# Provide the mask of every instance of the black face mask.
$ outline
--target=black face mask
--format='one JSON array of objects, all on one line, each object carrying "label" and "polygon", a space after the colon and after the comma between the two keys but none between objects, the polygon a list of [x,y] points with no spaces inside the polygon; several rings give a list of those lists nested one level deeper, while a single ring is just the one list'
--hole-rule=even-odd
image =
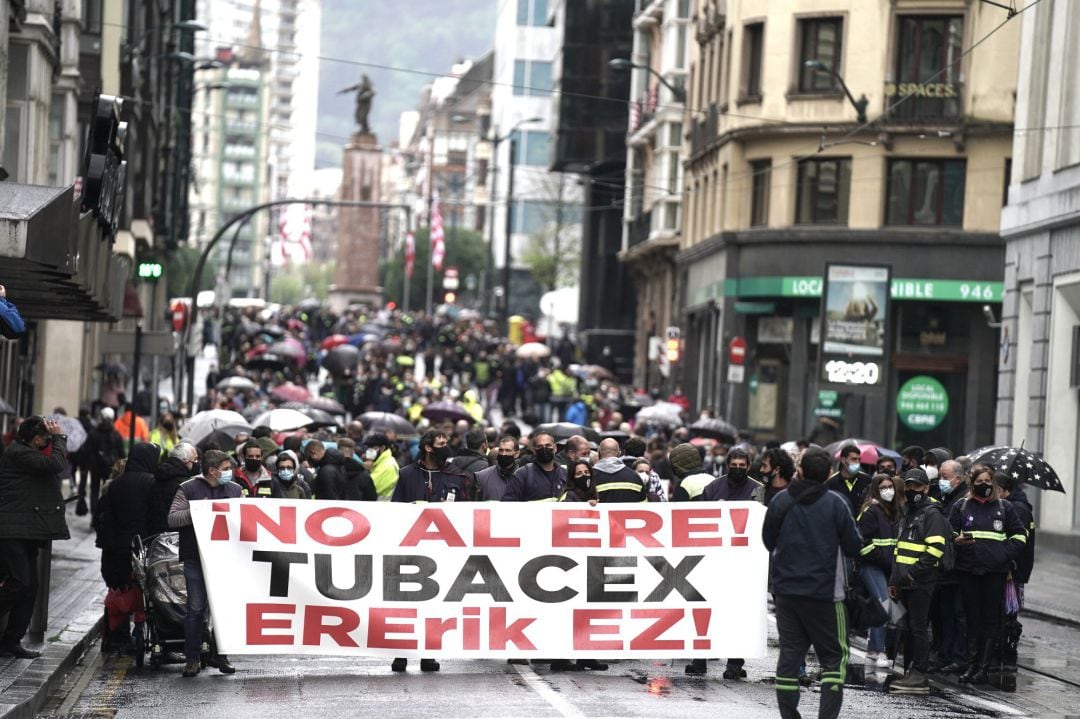
[{"label": "black face mask", "polygon": [[992,486],[988,484],[977,484],[973,486],[973,492],[975,496],[984,499],[986,499],[990,497],[992,493]]},{"label": "black face mask", "polygon": [[914,506],[920,506],[924,499],[924,493],[909,489],[905,489],[905,494],[908,504]]},{"label": "black face mask", "polygon": [[246,458],[244,462],[245,469],[249,472],[258,472],[262,465],[261,459],[248,459]]},{"label": "black face mask", "polygon": [[540,448],[535,451],[536,460],[541,464],[546,464],[552,462],[555,456],[555,452],[553,448],[548,448]]},{"label": "black face mask", "polygon": [[175,423],[171,421],[166,421],[161,424],[165,430],[171,431],[175,429]]},{"label": "black face mask", "polygon": [[736,484],[742,484],[747,478],[747,470],[744,468],[729,468],[728,473],[728,477],[730,481]]},{"label": "black face mask", "polygon": [[513,467],[516,462],[516,458],[511,455],[497,455],[497,463],[500,468],[505,470]]},{"label": "black face mask", "polygon": [[432,453],[433,459],[441,466],[452,456],[452,450],[450,446],[446,445],[441,447],[432,447]]}]

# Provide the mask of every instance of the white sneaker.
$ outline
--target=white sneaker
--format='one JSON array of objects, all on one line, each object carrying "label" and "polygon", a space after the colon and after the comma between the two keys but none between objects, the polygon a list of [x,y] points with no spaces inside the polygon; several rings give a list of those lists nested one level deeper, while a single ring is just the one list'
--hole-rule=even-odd
[{"label": "white sneaker", "polygon": [[879,653],[875,652],[871,652],[867,651],[865,655],[865,663],[873,666],[877,662],[879,657]]},{"label": "white sneaker", "polygon": [[880,654],[876,659],[876,667],[882,669],[892,669],[893,661],[888,658],[886,654]]}]

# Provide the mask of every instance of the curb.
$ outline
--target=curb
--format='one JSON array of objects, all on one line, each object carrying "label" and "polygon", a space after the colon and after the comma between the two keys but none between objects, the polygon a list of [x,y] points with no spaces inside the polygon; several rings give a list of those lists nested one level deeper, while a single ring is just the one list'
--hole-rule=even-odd
[{"label": "curb", "polygon": [[[41,658],[31,661],[16,681],[0,695],[0,719],[35,719],[51,694],[61,686],[73,668],[83,657],[94,640],[99,636],[104,619],[103,606],[100,598],[92,608],[88,609],[60,632],[58,640],[47,645]],[[18,701],[8,702],[18,697]]]},{"label": "curb", "polygon": [[1026,604],[1021,611],[1021,616],[1029,616],[1033,618],[1068,625],[1074,627],[1080,626],[1080,620],[1076,616],[1056,611],[1047,607],[1036,608]]}]

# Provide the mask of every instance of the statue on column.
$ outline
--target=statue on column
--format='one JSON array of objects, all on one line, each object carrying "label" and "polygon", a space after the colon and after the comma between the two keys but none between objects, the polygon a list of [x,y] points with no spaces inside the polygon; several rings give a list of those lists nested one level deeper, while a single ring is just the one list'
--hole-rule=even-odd
[{"label": "statue on column", "polygon": [[356,93],[355,120],[361,133],[369,134],[370,130],[368,120],[375,91],[368,75],[364,74],[360,83],[341,90],[336,94],[343,94],[355,91]]}]

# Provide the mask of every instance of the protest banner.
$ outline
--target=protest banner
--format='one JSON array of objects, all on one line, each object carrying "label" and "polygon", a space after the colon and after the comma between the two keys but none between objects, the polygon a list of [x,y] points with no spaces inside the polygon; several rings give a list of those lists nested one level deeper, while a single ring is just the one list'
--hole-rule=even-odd
[{"label": "protest banner", "polygon": [[766,651],[766,595],[768,556],[759,536],[765,508],[756,502],[607,505],[544,503],[472,503],[410,504],[237,499],[191,503],[219,650],[229,654],[371,655],[444,658],[581,658],[762,657]]}]

